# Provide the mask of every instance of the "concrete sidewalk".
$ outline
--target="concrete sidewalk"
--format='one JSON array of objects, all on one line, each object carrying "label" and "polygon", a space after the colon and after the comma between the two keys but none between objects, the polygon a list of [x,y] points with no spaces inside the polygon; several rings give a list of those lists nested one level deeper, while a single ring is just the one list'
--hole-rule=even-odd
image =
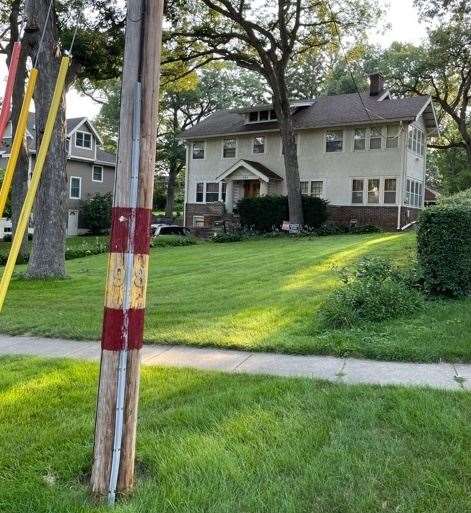
[{"label": "concrete sidewalk", "polygon": [[[458,390],[471,390],[471,364],[455,364],[444,363],[428,364],[397,362],[391,362],[323,356],[299,356],[270,353],[259,353],[231,350],[181,346],[145,345],[143,349],[143,364],[176,367],[188,367],[205,370],[214,370],[231,373],[263,374],[267,375],[316,378],[342,383],[417,386],[424,386],[441,389]],[[0,355],[27,355],[57,358],[69,358],[98,361],[100,353],[100,346],[98,342],[84,342],[23,336],[15,337],[0,335]]]}]

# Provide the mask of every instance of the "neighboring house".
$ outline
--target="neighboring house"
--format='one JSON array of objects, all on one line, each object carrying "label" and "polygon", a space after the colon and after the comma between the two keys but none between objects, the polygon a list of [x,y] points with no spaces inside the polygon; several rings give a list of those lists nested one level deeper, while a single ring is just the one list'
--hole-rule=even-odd
[{"label": "neighboring house", "polygon": [[[439,130],[430,97],[395,98],[386,90],[380,73],[370,75],[370,90],[364,93],[321,97],[307,101],[292,102],[292,117],[296,134],[301,192],[305,194],[324,198],[329,201],[331,219],[342,224],[374,224],[387,229],[398,229],[416,219],[424,203],[425,163],[427,137]],[[185,192],[185,226],[210,229],[216,222],[229,217],[236,211],[237,203],[241,198],[262,195],[286,195],[287,191],[281,141],[275,113],[270,105],[259,105],[247,109],[219,111],[183,133],[183,138],[187,144],[187,162]]]},{"label": "neighboring house", "polygon": [[[67,133],[68,153],[66,170],[67,174],[67,235],[74,235],[87,231],[80,223],[79,216],[80,202],[98,193],[113,192],[116,156],[101,149],[102,141],[97,131],[91,122],[85,117],[67,119]],[[30,114],[28,122],[27,139],[30,156],[30,174],[33,169],[36,151],[35,144],[35,135],[34,114]],[[5,168],[9,154],[9,150],[12,140],[11,123],[7,129],[3,147],[0,150],[0,168]]]}]

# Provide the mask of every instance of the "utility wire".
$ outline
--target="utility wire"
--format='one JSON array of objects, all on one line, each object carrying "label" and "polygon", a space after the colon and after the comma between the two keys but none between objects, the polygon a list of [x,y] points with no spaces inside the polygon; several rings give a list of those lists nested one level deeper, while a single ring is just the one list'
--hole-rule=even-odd
[{"label": "utility wire", "polygon": [[35,59],[33,67],[36,68],[37,66],[38,60],[43,44],[45,33],[49,19],[50,14],[52,9],[53,1],[55,0],[50,0],[45,20],[41,36],[38,47],[38,50]]},{"label": "utility wire", "polygon": [[[372,117],[370,111],[366,105],[362,96],[351,68],[347,58],[345,49],[343,45],[342,40],[335,16],[331,7],[328,0],[323,0],[331,16],[334,28],[338,41],[341,52],[340,53],[344,61],[357,94],[362,106],[366,113],[370,121],[375,121]],[[387,121],[384,117],[376,113],[372,113],[379,119],[382,120]],[[385,137],[381,132],[381,138],[387,141],[387,137]],[[404,127],[401,127],[398,136],[402,133]]]}]

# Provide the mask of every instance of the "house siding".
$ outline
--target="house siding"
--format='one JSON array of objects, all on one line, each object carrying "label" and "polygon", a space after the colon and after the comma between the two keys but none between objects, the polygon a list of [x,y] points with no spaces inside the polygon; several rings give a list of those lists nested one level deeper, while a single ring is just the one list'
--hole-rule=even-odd
[{"label": "house siding", "polygon": [[[403,206],[399,217],[398,206],[405,197],[405,185],[408,177],[425,183],[425,158],[417,156],[407,149],[408,124],[385,123],[382,128],[382,149],[358,151],[354,151],[354,135],[356,127],[343,128],[343,151],[330,153],[325,152],[325,129],[298,130],[297,135],[298,158],[300,181],[323,181],[323,198],[327,200],[331,206],[332,217],[343,224],[348,224],[351,219],[357,219],[360,224],[375,224],[386,229],[397,229],[399,218],[403,226],[418,216],[410,214],[416,209]],[[235,158],[222,158],[223,137],[212,138],[205,141],[205,158],[200,160],[192,160],[191,141],[187,143],[189,147],[188,155],[186,185],[186,208],[190,211],[195,210],[191,205],[196,204],[196,183],[216,181],[218,177],[241,159],[250,160],[259,162],[283,178],[283,182],[269,182],[268,187],[268,194],[287,194],[284,165],[279,133],[261,133],[237,136],[237,150]],[[352,182],[353,178],[380,178],[380,202],[376,205],[368,205],[366,194],[362,205],[352,205]],[[396,205],[383,204],[384,182],[385,178],[396,178]],[[395,126],[399,130],[398,148],[386,148],[387,126]],[[257,135],[265,135],[265,154],[252,154],[252,140]],[[242,193],[240,184],[234,180],[232,195],[234,206]],[[424,120],[420,119],[415,124],[425,132]],[[192,215],[187,215],[185,221],[188,226],[192,226]],[[405,208],[409,211],[409,216],[402,212]]]}]

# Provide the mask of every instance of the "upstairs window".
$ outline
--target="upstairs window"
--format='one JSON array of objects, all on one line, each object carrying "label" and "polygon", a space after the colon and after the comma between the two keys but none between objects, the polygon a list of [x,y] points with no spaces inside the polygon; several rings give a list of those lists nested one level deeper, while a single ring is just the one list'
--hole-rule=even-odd
[{"label": "upstairs window", "polygon": [[90,149],[92,148],[92,143],[91,134],[87,132],[85,132],[77,131],[75,135],[75,146]]},{"label": "upstairs window", "polygon": [[225,139],[223,142],[223,158],[234,158],[236,157],[236,153],[237,143],[236,139]]},{"label": "upstairs window", "polygon": [[354,150],[357,151],[361,151],[366,149],[366,129],[356,129],[354,133]]},{"label": "upstairs window", "polygon": [[362,204],[363,202],[363,198],[364,180],[362,179],[353,179],[352,182],[352,204]]},{"label": "upstairs window", "polygon": [[386,147],[389,149],[398,147],[398,127],[396,126],[388,126],[387,129],[387,134]]},{"label": "upstairs window", "polygon": [[219,199],[219,183],[217,182],[207,182],[206,185],[206,202],[208,203],[213,202],[217,202]]},{"label": "upstairs window", "polygon": [[205,158],[205,143],[203,142],[193,142],[192,147],[192,157],[194,160],[203,159]]},{"label": "upstairs window", "polygon": [[92,171],[92,181],[97,182],[103,182],[103,167],[94,165]]},{"label": "upstairs window", "polygon": [[311,184],[311,196],[319,198],[321,198],[323,193],[323,182],[321,181],[312,181]]},{"label": "upstairs window", "polygon": [[251,123],[275,121],[277,120],[276,112],[273,110],[263,110],[259,111],[249,112],[248,117],[248,121]]},{"label": "upstairs window", "polygon": [[385,179],[384,184],[384,203],[387,204],[395,204],[396,202],[396,191],[397,183],[396,179]]},{"label": "upstairs window", "polygon": [[420,156],[424,155],[426,147],[426,140],[424,132],[415,126],[409,125],[408,134],[408,149]]},{"label": "upstairs window", "polygon": [[381,149],[382,143],[382,128],[380,127],[375,127],[370,129],[369,149],[373,150],[374,149]]},{"label": "upstairs window", "polygon": [[253,143],[253,153],[256,154],[264,154],[265,152],[265,137],[263,136],[259,136],[254,138]]},{"label": "upstairs window", "polygon": [[326,152],[336,152],[343,151],[343,130],[330,130],[326,132]]}]

